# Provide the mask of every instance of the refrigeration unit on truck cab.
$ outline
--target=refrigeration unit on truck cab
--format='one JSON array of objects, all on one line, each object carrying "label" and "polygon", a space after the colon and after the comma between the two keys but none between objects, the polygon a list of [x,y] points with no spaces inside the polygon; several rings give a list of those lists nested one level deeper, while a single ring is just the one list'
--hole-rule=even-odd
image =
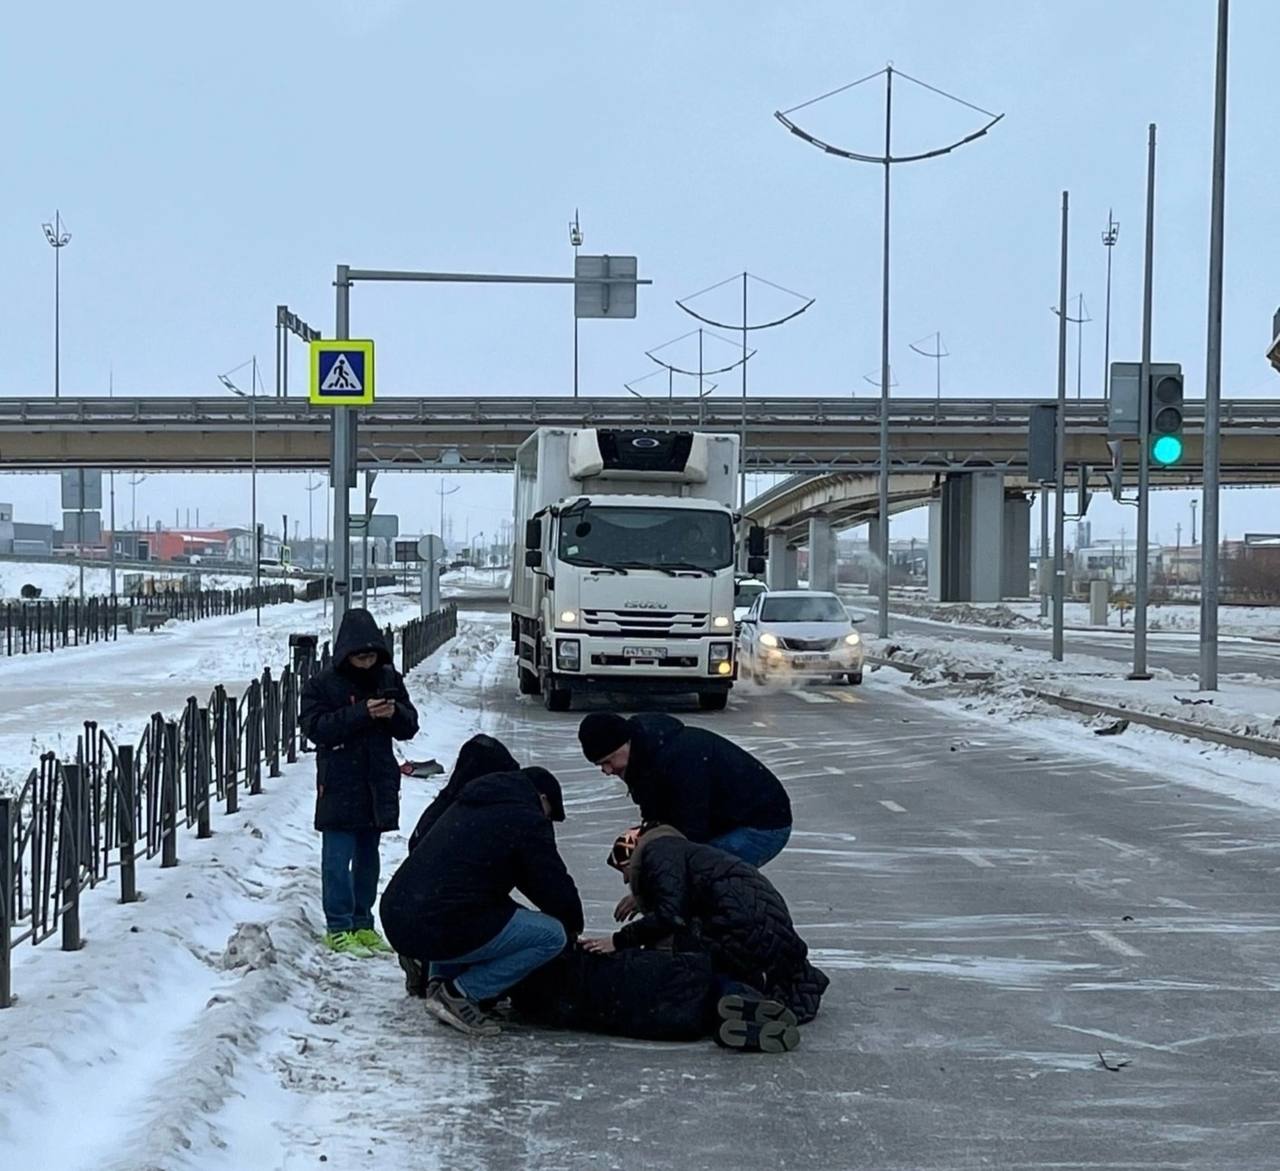
[{"label": "refrigeration unit on truck cab", "polygon": [[511,625],[521,692],[541,695],[550,710],[567,710],[575,693],[615,691],[695,692],[705,710],[723,709],[735,673],[734,576],[738,542],[735,507],[739,449],[737,436],[673,431],[540,428],[520,447],[516,461]]}]

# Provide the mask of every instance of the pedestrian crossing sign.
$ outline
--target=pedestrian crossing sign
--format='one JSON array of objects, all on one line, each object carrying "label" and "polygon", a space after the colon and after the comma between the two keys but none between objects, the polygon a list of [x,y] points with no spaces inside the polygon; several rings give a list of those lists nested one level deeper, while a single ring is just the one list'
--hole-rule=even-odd
[{"label": "pedestrian crossing sign", "polygon": [[372,340],[330,340],[312,341],[310,348],[310,404],[321,407],[371,405],[374,401],[374,344]]}]

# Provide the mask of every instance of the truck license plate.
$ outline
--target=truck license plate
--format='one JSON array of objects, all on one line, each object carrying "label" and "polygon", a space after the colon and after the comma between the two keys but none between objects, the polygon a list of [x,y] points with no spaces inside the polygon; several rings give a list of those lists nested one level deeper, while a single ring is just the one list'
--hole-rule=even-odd
[{"label": "truck license plate", "polygon": [[636,659],[661,659],[667,657],[667,649],[663,647],[639,646],[624,646],[623,651],[624,657]]}]

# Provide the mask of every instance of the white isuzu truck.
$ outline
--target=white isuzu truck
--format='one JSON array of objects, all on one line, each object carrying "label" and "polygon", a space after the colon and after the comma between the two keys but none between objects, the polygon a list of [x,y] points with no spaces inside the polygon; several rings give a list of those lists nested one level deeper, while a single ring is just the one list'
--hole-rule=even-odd
[{"label": "white isuzu truck", "polygon": [[543,427],[519,447],[515,471],[515,517],[512,581],[512,630],[520,691],[541,695],[548,710],[567,711],[575,693],[636,691],[696,693],[704,710],[723,709],[735,675],[734,580],[738,541],[735,505],[739,447],[737,435],[673,431]]}]

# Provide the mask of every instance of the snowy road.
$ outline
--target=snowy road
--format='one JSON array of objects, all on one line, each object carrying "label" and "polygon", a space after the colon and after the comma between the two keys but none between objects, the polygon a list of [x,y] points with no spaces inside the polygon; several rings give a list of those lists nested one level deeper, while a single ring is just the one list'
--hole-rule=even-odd
[{"label": "snowy road", "polygon": [[[887,671],[869,675],[865,687],[770,694],[742,687],[724,715],[689,715],[757,750],[789,784],[798,822],[790,847],[769,868],[833,985],[797,1053],[776,1059],[728,1055],[708,1045],[658,1045],[519,1029],[484,1044],[449,1034],[403,995],[394,963],[339,959],[317,951],[318,881],[308,767],[300,764],[203,843],[185,840],[180,870],[143,872],[146,906],[119,908],[101,900],[85,913],[90,945],[79,954],[23,950],[14,982],[24,1001],[0,1020],[0,1165],[100,1171],[273,1169],[742,1168],[1274,1168],[1280,1055],[1277,877],[1280,815],[1223,796],[1230,753],[1201,766],[1193,749],[1171,758],[1198,786],[1146,769],[1141,738],[1101,742],[1066,720],[995,721],[915,696]],[[619,786],[582,762],[573,734],[578,716],[553,715],[513,694],[502,617],[465,617],[459,644],[414,674],[413,688],[427,713],[419,749],[445,757],[476,728],[507,738],[520,757],[552,767],[564,780],[569,819],[557,835],[587,902],[588,930],[604,930],[621,885],[603,861],[613,835],[634,816]],[[266,923],[277,958],[257,971],[223,971],[220,957],[237,922]],[[407,826],[431,791],[420,785],[405,796]],[[387,870],[403,852],[403,835],[383,843]]]}]

